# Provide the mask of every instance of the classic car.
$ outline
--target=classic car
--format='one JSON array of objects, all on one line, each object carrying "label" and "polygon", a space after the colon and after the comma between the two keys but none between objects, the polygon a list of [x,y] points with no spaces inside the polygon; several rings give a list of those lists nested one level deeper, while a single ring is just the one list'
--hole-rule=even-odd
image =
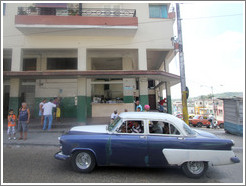
[{"label": "classic car", "polygon": [[60,145],[61,150],[54,155],[57,160],[65,160],[69,159],[74,170],[79,172],[86,173],[90,172],[97,166],[118,166],[141,167],[163,167],[176,166],[181,168],[185,175],[191,178],[199,178],[205,173],[209,165],[223,165],[237,163],[240,161],[235,155],[232,149],[234,142],[231,140],[221,139],[210,133],[203,131],[191,129],[184,121],[172,115],[158,112],[123,112],[111,124],[105,125],[91,125],[77,126],[72,128],[65,134],[59,137]]},{"label": "classic car", "polygon": [[189,119],[189,122],[190,126],[198,127],[207,126],[205,127],[210,127],[211,123],[208,121],[208,117],[207,116],[197,115],[195,116],[191,119]]}]

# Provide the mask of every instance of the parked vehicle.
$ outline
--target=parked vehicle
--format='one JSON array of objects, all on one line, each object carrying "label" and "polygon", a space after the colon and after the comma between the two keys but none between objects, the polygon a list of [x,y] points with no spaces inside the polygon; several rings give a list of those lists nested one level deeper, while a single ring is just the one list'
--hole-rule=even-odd
[{"label": "parked vehicle", "polygon": [[90,172],[97,166],[119,166],[142,167],[159,167],[179,166],[187,177],[194,178],[200,178],[207,170],[209,165],[223,165],[237,163],[240,161],[235,155],[231,148],[234,144],[233,140],[221,139],[210,133],[198,130],[193,130],[183,121],[172,115],[163,113],[151,112],[126,112],[120,114],[111,124],[105,125],[94,125],[80,126],[71,128],[69,132],[63,135],[59,138],[61,151],[55,154],[55,158],[59,160],[65,160],[69,159],[74,170],[79,172],[86,173]]},{"label": "parked vehicle", "polygon": [[183,119],[183,114],[177,114],[176,117],[180,119]]},{"label": "parked vehicle", "polygon": [[224,128],[224,121],[217,120],[216,122],[218,127],[220,128]]},{"label": "parked vehicle", "polygon": [[194,119],[189,119],[189,122],[190,126],[198,127],[207,126],[205,127],[210,127],[211,123],[208,121],[208,117],[207,116],[197,115],[192,118]]},{"label": "parked vehicle", "polygon": [[189,119],[194,119],[192,118],[196,115],[194,114],[189,114]]}]

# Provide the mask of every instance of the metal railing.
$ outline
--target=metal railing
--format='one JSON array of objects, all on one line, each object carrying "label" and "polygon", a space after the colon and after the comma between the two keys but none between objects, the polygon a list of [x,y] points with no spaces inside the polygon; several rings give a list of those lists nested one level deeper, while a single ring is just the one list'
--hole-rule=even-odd
[{"label": "metal railing", "polygon": [[77,8],[48,8],[28,7],[18,7],[18,15],[47,15],[66,16],[90,16],[109,17],[136,17],[136,10],[134,9],[119,9],[99,8],[85,8],[81,9]]}]

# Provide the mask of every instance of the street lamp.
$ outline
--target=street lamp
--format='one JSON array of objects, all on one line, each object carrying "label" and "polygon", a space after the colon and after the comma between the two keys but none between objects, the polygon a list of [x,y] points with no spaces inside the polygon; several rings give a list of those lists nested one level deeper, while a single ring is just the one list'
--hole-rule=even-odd
[{"label": "street lamp", "polygon": [[[211,94],[212,98],[213,108],[213,113],[215,117],[216,120],[216,116],[215,112],[216,110],[214,100],[214,87],[213,86],[201,85],[199,86],[201,87],[205,87],[203,86],[211,88],[212,96]],[[224,85],[220,85],[218,86],[222,86]]]}]

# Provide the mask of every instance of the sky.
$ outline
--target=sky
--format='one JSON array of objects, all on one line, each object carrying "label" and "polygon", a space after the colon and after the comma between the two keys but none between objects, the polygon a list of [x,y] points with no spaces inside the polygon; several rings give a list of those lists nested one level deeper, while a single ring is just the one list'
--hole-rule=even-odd
[{"label": "sky", "polygon": [[[180,12],[182,20],[182,31],[185,71],[186,81],[186,85],[189,89],[189,97],[211,94],[213,88],[213,93],[232,92],[244,92],[245,88],[245,26],[244,21],[245,15],[245,1],[238,2],[226,1],[210,2],[193,1],[180,3]],[[178,53],[169,66],[170,72],[179,75],[179,56]],[[172,87],[171,90],[172,99],[181,99],[181,84]],[[174,26],[174,31],[176,37],[177,35],[177,24],[175,21]],[[173,2],[174,7],[176,6]]]}]

